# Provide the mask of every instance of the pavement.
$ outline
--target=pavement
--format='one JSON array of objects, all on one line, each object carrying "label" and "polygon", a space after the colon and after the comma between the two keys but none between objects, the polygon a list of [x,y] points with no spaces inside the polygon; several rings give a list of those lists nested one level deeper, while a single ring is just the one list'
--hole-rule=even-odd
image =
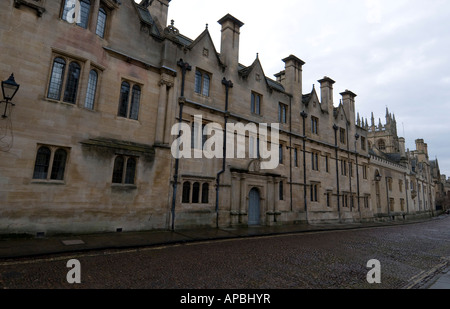
[{"label": "pavement", "polygon": [[[449,217],[445,215],[440,217],[426,220],[414,221],[401,221],[358,223],[312,224],[242,227],[218,228],[207,228],[169,231],[126,232],[90,234],[63,236],[56,236],[29,238],[21,237],[0,237],[0,260],[13,260],[25,258],[36,258],[56,254],[62,254],[79,253],[100,250],[134,249],[207,241],[280,235],[345,230],[413,224]],[[447,268],[429,282],[425,289],[450,289],[450,268]]]}]

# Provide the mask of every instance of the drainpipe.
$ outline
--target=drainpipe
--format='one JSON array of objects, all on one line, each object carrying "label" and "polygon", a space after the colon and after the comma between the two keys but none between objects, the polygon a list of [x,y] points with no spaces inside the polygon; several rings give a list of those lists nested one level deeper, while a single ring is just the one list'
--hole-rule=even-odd
[{"label": "drainpipe", "polygon": [[339,167],[338,150],[337,135],[338,127],[335,123],[333,127],[333,128],[335,132],[335,152],[336,168],[336,172],[337,192],[337,203],[338,211],[339,221],[341,221],[340,202],[340,197],[339,178]]},{"label": "drainpipe", "polygon": [[305,211],[306,221],[308,224],[308,217],[307,198],[307,190],[306,185],[307,187],[306,180],[306,120],[308,116],[308,114],[304,111],[300,114],[303,119],[303,164],[304,192],[304,197]]},{"label": "drainpipe", "polygon": [[[191,66],[186,62],[181,59],[176,64],[181,68],[182,72],[182,79],[181,92],[179,102],[180,107],[179,112],[179,124],[181,128],[183,110],[184,104],[184,97],[185,79],[187,71],[191,71]],[[175,210],[176,202],[177,186],[179,174],[179,160],[178,155],[175,161],[175,170],[173,182],[173,190],[172,205],[171,210],[172,218],[171,229],[174,230],[175,228],[174,224],[175,220]],[[181,137],[180,130],[179,132],[178,139]]]},{"label": "drainpipe", "polygon": [[220,180],[220,176],[225,173],[226,166],[227,146],[227,127],[229,114],[228,110],[229,96],[229,89],[233,88],[233,83],[229,80],[224,77],[222,83],[225,87],[225,95],[226,93],[225,102],[224,127],[223,152],[222,170],[218,172],[216,180],[216,228],[219,228],[219,200]]}]

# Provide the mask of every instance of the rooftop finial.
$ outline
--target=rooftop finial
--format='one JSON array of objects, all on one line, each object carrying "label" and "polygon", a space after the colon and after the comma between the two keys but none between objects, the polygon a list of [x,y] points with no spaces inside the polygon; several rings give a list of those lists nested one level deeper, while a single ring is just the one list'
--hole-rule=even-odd
[{"label": "rooftop finial", "polygon": [[207,22],[206,24],[206,29],[208,29],[208,25],[209,26]]},{"label": "rooftop finial", "polygon": [[172,18],[171,23],[172,28],[174,25],[174,20]]}]

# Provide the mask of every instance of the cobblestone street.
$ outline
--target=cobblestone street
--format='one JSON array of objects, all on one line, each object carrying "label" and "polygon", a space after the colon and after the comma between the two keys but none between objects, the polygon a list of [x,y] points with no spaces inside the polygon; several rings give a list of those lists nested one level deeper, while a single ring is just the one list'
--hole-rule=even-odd
[{"label": "cobblestone street", "polygon": [[[10,289],[100,289],[307,289],[386,289],[423,288],[432,277],[450,264],[450,217],[422,223],[415,224],[344,231],[335,231],[224,240],[136,249],[99,251],[48,256],[32,259],[1,260],[0,265],[0,287]],[[368,273],[367,262],[373,258],[381,262],[381,284],[369,284],[366,279]],[[66,264],[71,259],[79,259],[81,267],[81,284],[68,284],[66,277],[70,269]]]}]

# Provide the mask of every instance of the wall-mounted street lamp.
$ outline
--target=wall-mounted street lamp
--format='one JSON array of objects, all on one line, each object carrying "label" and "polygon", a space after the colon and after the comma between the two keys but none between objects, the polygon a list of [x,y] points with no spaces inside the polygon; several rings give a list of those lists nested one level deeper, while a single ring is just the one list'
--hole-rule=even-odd
[{"label": "wall-mounted street lamp", "polygon": [[20,85],[15,82],[13,73],[11,75],[8,80],[4,81],[1,82],[1,85],[3,97],[4,101],[0,101],[0,103],[5,103],[5,108],[4,113],[1,118],[7,118],[6,113],[8,104],[15,105],[11,102],[12,100],[16,94],[20,86]]}]

